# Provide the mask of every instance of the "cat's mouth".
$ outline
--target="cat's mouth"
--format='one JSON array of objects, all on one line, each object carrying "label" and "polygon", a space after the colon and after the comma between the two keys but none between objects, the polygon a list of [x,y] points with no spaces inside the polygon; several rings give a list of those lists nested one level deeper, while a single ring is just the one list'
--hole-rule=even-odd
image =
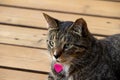
[{"label": "cat's mouth", "polygon": [[71,58],[67,59],[63,59],[59,58],[57,59],[53,59],[53,62],[56,63],[62,64],[66,65],[71,63],[72,59]]},{"label": "cat's mouth", "polygon": [[59,58],[60,59],[56,59],[55,62],[60,63],[64,63],[62,64],[67,63],[67,60],[64,60]]}]

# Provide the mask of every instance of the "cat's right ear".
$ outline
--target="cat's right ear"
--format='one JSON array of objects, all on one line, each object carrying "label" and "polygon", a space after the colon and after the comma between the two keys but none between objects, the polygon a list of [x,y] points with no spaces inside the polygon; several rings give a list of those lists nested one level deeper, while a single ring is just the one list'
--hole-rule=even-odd
[{"label": "cat's right ear", "polygon": [[57,28],[58,26],[58,22],[60,22],[56,19],[44,13],[43,14],[49,26],[48,28]]},{"label": "cat's right ear", "polygon": [[74,33],[75,33],[81,36],[85,37],[89,35],[90,33],[87,27],[87,23],[86,22],[83,18],[80,18],[76,20],[73,24],[70,29],[74,31]]}]

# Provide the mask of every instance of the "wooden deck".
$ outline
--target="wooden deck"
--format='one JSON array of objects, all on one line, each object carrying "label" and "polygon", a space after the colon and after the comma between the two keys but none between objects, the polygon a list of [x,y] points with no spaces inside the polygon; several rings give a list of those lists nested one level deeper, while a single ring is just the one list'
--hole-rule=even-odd
[{"label": "wooden deck", "polygon": [[42,14],[43,12],[48,14],[58,19],[65,20],[69,20],[73,21],[78,18],[82,17],[83,18],[87,21],[90,31],[91,31],[97,39],[102,38],[115,34],[120,33],[120,1],[118,0],[102,0],[98,1],[86,0],[0,0],[0,80],[47,80],[47,76],[50,69],[50,58],[48,54],[48,52],[46,48],[46,38],[47,28],[46,24],[47,24]]}]

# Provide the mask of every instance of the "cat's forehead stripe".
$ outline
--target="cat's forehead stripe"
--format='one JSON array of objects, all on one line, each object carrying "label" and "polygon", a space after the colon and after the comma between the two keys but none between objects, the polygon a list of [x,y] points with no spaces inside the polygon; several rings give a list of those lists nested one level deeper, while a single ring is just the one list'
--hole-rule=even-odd
[{"label": "cat's forehead stripe", "polygon": [[74,23],[72,22],[68,21],[66,22],[62,22],[59,26],[60,31],[63,31],[61,32],[68,30],[68,28]]}]

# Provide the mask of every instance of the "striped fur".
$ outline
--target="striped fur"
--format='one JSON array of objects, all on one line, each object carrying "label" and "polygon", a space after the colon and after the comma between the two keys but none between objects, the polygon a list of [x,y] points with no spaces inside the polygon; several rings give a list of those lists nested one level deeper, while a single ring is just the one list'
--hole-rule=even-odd
[{"label": "striped fur", "polygon": [[[48,49],[52,58],[51,67],[51,72],[49,76],[48,80],[120,80],[119,75],[120,77],[120,34],[114,35],[105,39],[101,40],[98,40],[95,38],[93,36],[89,31],[86,23],[82,18],[78,19],[74,22],[68,21],[60,21],[49,16],[45,14],[44,15],[49,25],[49,29],[47,41]],[[53,67],[53,66],[55,63],[59,63],[63,65],[64,67],[63,71],[59,73],[56,73]]]}]

